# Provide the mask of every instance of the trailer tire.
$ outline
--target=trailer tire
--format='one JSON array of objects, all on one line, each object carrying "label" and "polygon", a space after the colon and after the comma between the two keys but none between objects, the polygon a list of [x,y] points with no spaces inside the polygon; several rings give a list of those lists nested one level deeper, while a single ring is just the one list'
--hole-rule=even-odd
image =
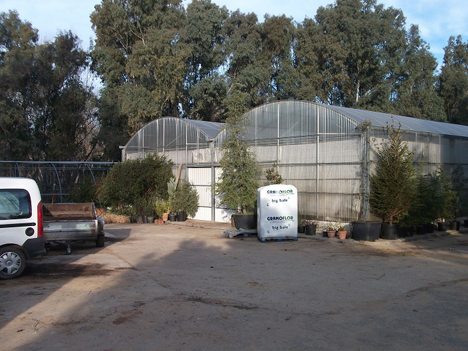
[{"label": "trailer tire", "polygon": [[16,247],[12,246],[8,246],[0,248],[0,279],[11,279],[20,276],[23,272],[26,266],[26,257],[22,250]]},{"label": "trailer tire", "polygon": [[104,234],[101,234],[97,235],[96,243],[96,247],[104,247],[105,242],[105,238]]}]

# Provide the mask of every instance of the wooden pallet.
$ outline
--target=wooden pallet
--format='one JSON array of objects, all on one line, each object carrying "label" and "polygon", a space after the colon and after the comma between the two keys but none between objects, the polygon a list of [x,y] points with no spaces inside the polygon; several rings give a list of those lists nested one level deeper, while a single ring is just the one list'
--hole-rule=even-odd
[{"label": "wooden pallet", "polygon": [[275,241],[279,242],[286,241],[298,241],[298,238],[296,237],[291,237],[285,236],[287,237],[274,237],[264,238],[258,237],[259,241],[263,242],[270,241]]}]

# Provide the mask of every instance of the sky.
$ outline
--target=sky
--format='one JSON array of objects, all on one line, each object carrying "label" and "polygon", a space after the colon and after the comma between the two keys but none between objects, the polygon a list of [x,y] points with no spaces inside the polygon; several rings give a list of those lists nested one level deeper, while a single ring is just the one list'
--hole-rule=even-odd
[{"label": "sky", "polygon": [[[99,0],[0,0],[0,12],[6,12],[13,9],[18,12],[21,20],[30,22],[34,28],[39,30],[40,41],[52,41],[59,32],[70,30],[80,38],[84,49],[89,48],[90,41],[95,37],[90,22],[90,15],[94,10],[94,6],[102,2]],[[468,42],[468,7],[465,0],[378,0],[378,4],[383,4],[385,8],[392,7],[402,10],[407,20],[407,25],[414,24],[419,26],[421,36],[430,46],[430,50],[437,58],[439,65],[442,64],[444,49],[450,36],[462,35],[464,43]],[[319,7],[334,3],[335,0],[211,0],[219,6],[226,6],[229,11],[239,10],[244,13],[255,12],[261,22],[265,14],[274,15],[285,15],[292,18],[297,22],[301,22],[306,18],[314,18]],[[192,0],[183,0],[185,6]]]}]

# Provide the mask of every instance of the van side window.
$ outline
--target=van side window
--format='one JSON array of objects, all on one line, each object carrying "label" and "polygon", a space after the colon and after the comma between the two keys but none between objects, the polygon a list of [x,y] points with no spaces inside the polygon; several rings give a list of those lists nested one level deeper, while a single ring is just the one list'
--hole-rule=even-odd
[{"label": "van side window", "polygon": [[4,189],[0,191],[0,220],[30,218],[32,214],[31,201],[29,192],[23,189]]}]

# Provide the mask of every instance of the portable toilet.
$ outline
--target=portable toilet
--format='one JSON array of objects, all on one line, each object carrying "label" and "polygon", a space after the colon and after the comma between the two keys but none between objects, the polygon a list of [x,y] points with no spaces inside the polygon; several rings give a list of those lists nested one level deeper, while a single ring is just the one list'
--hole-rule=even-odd
[{"label": "portable toilet", "polygon": [[270,239],[280,240],[287,239],[297,240],[298,224],[297,226],[298,208],[298,202],[297,189],[291,185],[276,184],[259,188],[257,195],[257,234],[260,241],[264,242]]}]

